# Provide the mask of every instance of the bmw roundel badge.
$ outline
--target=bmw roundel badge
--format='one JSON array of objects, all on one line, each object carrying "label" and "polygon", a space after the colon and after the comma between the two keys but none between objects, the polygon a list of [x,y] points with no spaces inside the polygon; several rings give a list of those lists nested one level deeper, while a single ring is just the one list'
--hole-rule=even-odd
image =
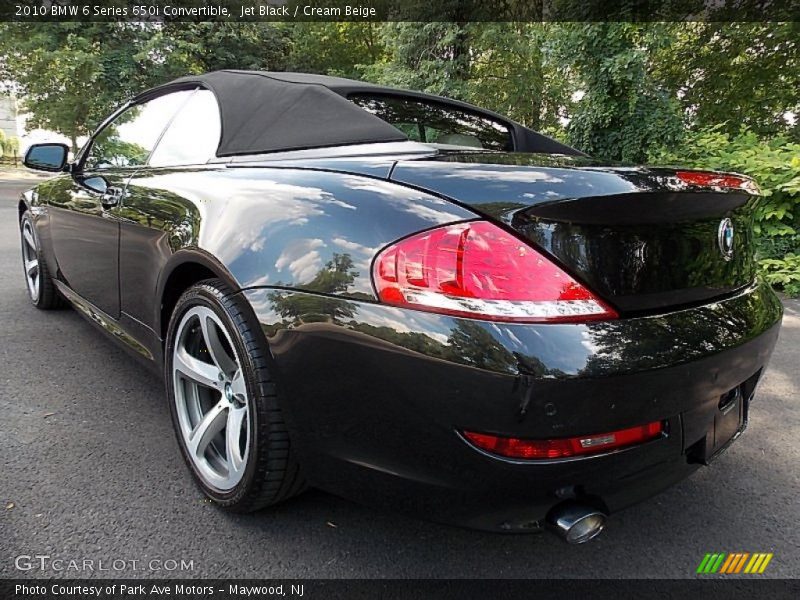
[{"label": "bmw roundel badge", "polygon": [[718,231],[718,245],[724,259],[729,260],[732,258],[734,249],[734,227],[730,218],[725,218],[720,223]]}]

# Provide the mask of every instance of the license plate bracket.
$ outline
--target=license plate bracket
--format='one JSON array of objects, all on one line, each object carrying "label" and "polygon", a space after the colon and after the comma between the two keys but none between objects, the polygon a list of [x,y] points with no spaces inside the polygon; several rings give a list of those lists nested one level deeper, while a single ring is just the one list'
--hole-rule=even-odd
[{"label": "license plate bracket", "polygon": [[732,390],[721,396],[714,416],[713,425],[706,435],[703,456],[701,460],[705,464],[709,464],[726,450],[741,434],[748,425],[748,414],[750,397],[745,395],[744,386],[738,386]]}]

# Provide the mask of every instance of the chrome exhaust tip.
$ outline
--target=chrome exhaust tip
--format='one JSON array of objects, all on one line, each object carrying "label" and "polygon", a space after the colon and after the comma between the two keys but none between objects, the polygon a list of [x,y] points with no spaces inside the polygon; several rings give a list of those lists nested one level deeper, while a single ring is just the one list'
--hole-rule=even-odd
[{"label": "chrome exhaust tip", "polygon": [[607,515],[593,508],[573,503],[568,503],[555,506],[548,514],[546,520],[549,529],[553,531],[566,542],[570,544],[579,544],[587,542],[601,533],[606,523]]}]

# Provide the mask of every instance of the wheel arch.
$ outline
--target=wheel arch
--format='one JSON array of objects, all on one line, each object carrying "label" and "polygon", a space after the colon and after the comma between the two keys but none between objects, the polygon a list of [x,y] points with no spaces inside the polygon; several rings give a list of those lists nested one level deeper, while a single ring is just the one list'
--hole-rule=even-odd
[{"label": "wheel arch", "polygon": [[176,253],[162,271],[158,285],[157,297],[158,301],[154,317],[155,328],[163,344],[166,340],[167,330],[172,313],[181,295],[191,286],[206,279],[217,278],[223,280],[233,291],[239,291],[241,286],[225,267],[211,255],[199,249],[186,249]]}]

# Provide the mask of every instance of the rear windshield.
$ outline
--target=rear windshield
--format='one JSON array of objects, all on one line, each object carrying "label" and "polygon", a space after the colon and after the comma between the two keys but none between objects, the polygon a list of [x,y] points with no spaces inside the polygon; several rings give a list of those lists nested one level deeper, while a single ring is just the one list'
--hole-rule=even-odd
[{"label": "rear windshield", "polygon": [[438,103],[434,103],[415,98],[385,95],[360,94],[349,96],[349,100],[405,133],[410,140],[428,143],[455,145],[483,149],[511,151],[513,147],[512,137],[508,126],[502,122],[485,115]]}]

